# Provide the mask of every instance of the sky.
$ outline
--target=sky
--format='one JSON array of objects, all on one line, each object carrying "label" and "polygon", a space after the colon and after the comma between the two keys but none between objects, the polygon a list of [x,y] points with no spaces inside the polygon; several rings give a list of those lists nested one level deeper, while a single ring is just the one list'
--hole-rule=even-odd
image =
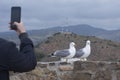
[{"label": "sky", "polygon": [[21,6],[22,10],[22,21],[24,24],[27,30],[38,29],[51,28],[49,27],[62,26],[75,25],[82,24],[86,24],[90,25],[94,27],[110,30],[120,29],[120,0],[0,0],[0,32],[9,30],[10,14],[11,13],[10,11],[12,6]]}]

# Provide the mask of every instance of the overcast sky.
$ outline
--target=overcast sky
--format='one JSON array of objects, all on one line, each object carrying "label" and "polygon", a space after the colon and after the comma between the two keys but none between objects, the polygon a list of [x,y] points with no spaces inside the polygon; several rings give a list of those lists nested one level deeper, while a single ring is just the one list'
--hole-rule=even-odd
[{"label": "overcast sky", "polygon": [[113,29],[120,29],[120,0],[0,0],[0,31],[8,31],[9,28],[8,28],[10,20],[10,12],[11,6],[21,6],[22,8],[22,21],[23,21],[25,25],[27,30],[35,29],[39,29],[51,27],[60,26],[72,25],[83,24],[88,24],[95,27],[112,30]]}]

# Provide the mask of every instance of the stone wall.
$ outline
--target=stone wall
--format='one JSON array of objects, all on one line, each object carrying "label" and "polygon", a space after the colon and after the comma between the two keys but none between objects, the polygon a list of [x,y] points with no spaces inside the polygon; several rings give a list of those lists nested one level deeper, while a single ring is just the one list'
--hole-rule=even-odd
[{"label": "stone wall", "polygon": [[89,61],[85,62],[78,61],[74,62],[74,64],[60,63],[44,63],[38,62],[38,64],[35,70],[31,71],[32,72],[22,73],[11,73],[10,71],[11,77],[10,75],[10,80],[120,80],[120,62],[114,62],[98,61]]}]

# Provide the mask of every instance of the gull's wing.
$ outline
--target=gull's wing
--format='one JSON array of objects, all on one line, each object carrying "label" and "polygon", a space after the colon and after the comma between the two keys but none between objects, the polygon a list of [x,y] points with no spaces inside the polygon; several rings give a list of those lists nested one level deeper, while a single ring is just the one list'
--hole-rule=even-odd
[{"label": "gull's wing", "polygon": [[61,57],[66,57],[70,55],[70,53],[68,49],[63,49],[65,50],[59,50],[55,51],[54,56]]},{"label": "gull's wing", "polygon": [[78,49],[80,50],[76,51],[76,53],[74,57],[77,58],[79,58],[84,55],[83,49]]}]

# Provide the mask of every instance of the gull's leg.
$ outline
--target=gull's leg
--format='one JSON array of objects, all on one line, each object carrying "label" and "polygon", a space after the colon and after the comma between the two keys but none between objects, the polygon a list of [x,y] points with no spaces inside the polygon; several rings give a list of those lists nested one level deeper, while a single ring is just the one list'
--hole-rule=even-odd
[{"label": "gull's leg", "polygon": [[68,60],[66,57],[66,64]]},{"label": "gull's leg", "polygon": [[80,61],[84,61],[84,58],[80,58]]},{"label": "gull's leg", "polygon": [[66,63],[71,63],[71,61],[68,57],[68,59],[66,59]]},{"label": "gull's leg", "polygon": [[65,58],[61,58],[61,62],[66,62],[66,59]]},{"label": "gull's leg", "polygon": [[84,61],[87,61],[87,58],[84,58]]},{"label": "gull's leg", "polygon": [[82,61],[81,57],[80,60],[81,61]]}]

